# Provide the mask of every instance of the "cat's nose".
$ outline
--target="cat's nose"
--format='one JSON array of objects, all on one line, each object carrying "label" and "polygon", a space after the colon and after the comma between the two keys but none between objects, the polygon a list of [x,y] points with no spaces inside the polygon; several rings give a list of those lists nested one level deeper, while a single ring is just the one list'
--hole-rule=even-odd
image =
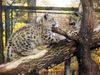
[{"label": "cat's nose", "polygon": [[53,27],[57,26],[56,25],[56,22],[52,24]]},{"label": "cat's nose", "polygon": [[70,22],[69,25],[75,25],[75,22]]},{"label": "cat's nose", "polygon": [[56,24],[51,25],[54,27],[55,27]]}]

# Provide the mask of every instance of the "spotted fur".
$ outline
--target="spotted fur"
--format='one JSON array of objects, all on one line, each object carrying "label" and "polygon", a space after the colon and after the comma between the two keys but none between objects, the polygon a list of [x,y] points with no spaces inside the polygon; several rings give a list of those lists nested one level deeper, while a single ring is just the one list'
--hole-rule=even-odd
[{"label": "spotted fur", "polygon": [[81,25],[81,18],[82,18],[80,14],[81,13],[76,12],[72,14],[69,19],[69,25],[70,29],[68,30],[68,34],[71,36],[75,36],[79,33]]},{"label": "spotted fur", "polygon": [[[18,54],[19,55],[29,55],[29,54],[26,53],[28,52],[32,53],[30,54],[35,54],[39,52],[39,50],[33,48],[37,47],[35,46],[43,45],[47,45],[51,43],[55,43],[60,41],[61,39],[55,35],[54,34],[52,31],[52,27],[57,25],[57,24],[53,17],[48,14],[46,14],[44,15],[39,18],[37,18],[37,22],[36,23],[31,25],[27,25],[14,32],[10,37],[7,44],[7,57],[8,61],[13,58],[13,54],[14,52]],[[23,52],[27,52],[25,53],[27,54],[23,54]]]}]

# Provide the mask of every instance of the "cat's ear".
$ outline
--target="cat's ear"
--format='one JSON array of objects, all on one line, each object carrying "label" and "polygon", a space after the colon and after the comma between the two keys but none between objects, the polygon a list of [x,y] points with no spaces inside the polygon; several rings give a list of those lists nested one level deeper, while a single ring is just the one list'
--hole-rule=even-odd
[{"label": "cat's ear", "polygon": [[47,21],[48,16],[48,13],[47,12],[44,16],[44,20],[45,18]]},{"label": "cat's ear", "polygon": [[74,15],[77,17],[82,17],[82,14],[78,12],[74,12]]},{"label": "cat's ear", "polygon": [[43,18],[41,17],[37,17],[36,22],[36,23],[41,24],[43,23]]}]

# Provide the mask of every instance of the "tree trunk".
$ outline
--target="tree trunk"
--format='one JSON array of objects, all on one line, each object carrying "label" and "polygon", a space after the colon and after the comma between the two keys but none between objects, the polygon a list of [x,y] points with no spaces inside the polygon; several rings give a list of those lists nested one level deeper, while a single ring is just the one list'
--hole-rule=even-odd
[{"label": "tree trunk", "polygon": [[[43,51],[39,53],[41,54],[34,55],[36,56],[33,55],[21,58],[19,60],[13,61],[9,63],[0,65],[0,75],[17,75],[19,73],[23,73],[27,75],[29,75],[27,74],[31,72],[29,71],[36,70],[33,72],[37,72],[44,68],[48,68],[50,65],[54,64],[56,65],[66,60],[67,59],[71,58],[77,51],[76,49],[76,45],[75,42],[71,41],[72,42],[68,42],[64,40],[60,41],[60,42],[56,44],[52,44],[51,46],[46,49],[42,50]],[[99,40],[98,41],[100,40],[100,36],[95,36],[96,34],[94,35],[91,47],[92,50],[98,47],[100,47],[100,42],[98,45],[95,40]],[[99,34],[97,35],[100,35],[99,29],[97,33]],[[95,45],[94,43],[95,41]]]},{"label": "tree trunk", "polygon": [[79,37],[80,35],[80,39],[77,43],[78,52],[76,54],[78,62],[79,67],[78,74],[79,75],[97,75],[98,71],[98,67],[97,63],[93,60],[92,61],[91,55],[89,51],[90,51],[90,46],[92,42],[92,36],[94,23],[93,20],[94,22],[93,11],[93,4],[92,0],[81,0],[83,8],[83,12],[82,23],[80,33]]},{"label": "tree trunk", "polygon": [[83,48],[83,45],[79,45],[78,48],[79,49],[77,53],[77,58],[79,67],[78,71],[78,75],[97,75],[98,71],[98,66],[96,62],[91,59],[91,56],[87,48]]},{"label": "tree trunk", "polygon": [[4,50],[4,47],[3,44],[4,46],[3,41],[3,31],[2,18],[2,0],[0,2],[0,64],[4,63],[4,52],[3,54]]},{"label": "tree trunk", "polygon": [[[28,14],[29,22],[35,22],[36,18],[36,9],[32,10],[34,11],[30,10]],[[27,0],[28,6],[32,7],[36,7],[36,0]]]}]

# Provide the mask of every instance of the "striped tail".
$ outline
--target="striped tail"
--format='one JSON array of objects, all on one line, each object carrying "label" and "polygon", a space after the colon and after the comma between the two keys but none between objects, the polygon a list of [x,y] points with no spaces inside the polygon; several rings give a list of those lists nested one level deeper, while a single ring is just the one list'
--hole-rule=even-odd
[{"label": "striped tail", "polygon": [[6,57],[6,62],[10,62],[11,60],[12,57],[13,59],[13,50],[11,44],[11,42],[8,42],[6,48],[7,52]]}]

